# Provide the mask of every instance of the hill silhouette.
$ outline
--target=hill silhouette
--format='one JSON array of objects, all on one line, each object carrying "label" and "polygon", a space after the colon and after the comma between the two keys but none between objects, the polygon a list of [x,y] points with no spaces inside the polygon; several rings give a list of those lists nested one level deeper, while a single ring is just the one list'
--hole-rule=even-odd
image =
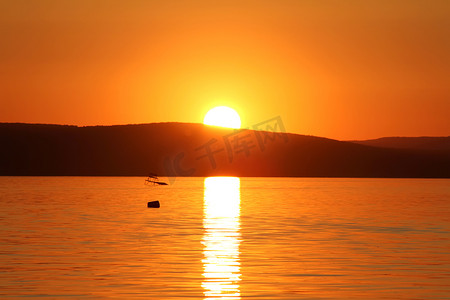
[{"label": "hill silhouette", "polygon": [[346,142],[311,136],[274,132],[272,127],[265,127],[266,131],[242,130],[235,130],[188,123],[161,123],[129,125],[79,127],[75,126],[13,123],[0,123],[0,137],[2,144],[0,151],[0,175],[59,175],[96,176],[145,176],[151,172],[167,176],[206,176],[223,175],[246,176],[353,177],[423,177],[450,178],[450,150],[431,151],[423,148],[407,149],[367,145],[363,142]]},{"label": "hill silhouette", "polygon": [[385,137],[376,139],[357,141],[350,141],[352,142],[364,145],[387,148],[406,149],[429,150],[442,152],[446,151],[450,151],[450,136],[448,137]]}]

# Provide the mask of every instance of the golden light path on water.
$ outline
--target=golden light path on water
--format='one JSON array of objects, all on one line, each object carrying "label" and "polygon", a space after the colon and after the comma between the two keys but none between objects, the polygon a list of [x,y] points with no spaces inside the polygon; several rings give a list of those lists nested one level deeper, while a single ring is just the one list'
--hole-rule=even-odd
[{"label": "golden light path on water", "polygon": [[236,177],[207,177],[204,182],[203,228],[204,226],[203,245],[204,245],[203,252],[204,256],[203,263],[204,277],[202,285],[204,293],[205,299],[241,299],[240,294],[240,287],[239,283],[241,279],[239,254],[240,238],[240,179]]}]

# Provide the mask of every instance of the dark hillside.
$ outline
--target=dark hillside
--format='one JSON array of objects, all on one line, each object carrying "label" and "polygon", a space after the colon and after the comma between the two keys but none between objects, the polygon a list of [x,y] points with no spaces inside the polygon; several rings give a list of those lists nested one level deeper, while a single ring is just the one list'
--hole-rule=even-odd
[{"label": "dark hillside", "polygon": [[448,151],[450,152],[450,136],[448,137],[385,137],[377,139],[357,141],[352,141],[352,142],[364,145],[380,147],[386,148],[407,149],[428,150],[433,151],[437,151],[441,152]]},{"label": "dark hillside", "polygon": [[185,176],[235,175],[240,176],[301,176],[342,177],[439,177],[450,178],[450,155],[448,151],[431,152],[425,149],[397,149],[383,148],[310,136],[262,131],[224,129],[197,124],[175,123],[162,123],[131,125],[81,127],[56,125],[0,123],[0,175],[110,175],[125,176],[129,175],[146,176],[150,171],[162,175]]}]

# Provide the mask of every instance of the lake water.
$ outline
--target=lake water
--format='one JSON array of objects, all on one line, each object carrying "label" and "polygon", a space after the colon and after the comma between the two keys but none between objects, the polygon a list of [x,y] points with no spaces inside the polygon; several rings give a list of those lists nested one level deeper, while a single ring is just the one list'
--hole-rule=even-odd
[{"label": "lake water", "polygon": [[[134,177],[0,177],[0,298],[85,299],[372,299],[450,299],[450,180],[426,179],[334,179],[298,178],[172,178],[169,186],[144,186],[144,178]],[[159,200],[162,208],[147,208],[147,201]]]}]

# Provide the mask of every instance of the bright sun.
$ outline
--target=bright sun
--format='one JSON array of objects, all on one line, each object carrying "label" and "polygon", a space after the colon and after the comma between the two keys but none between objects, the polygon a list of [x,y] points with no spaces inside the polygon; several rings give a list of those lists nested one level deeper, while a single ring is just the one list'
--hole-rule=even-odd
[{"label": "bright sun", "polygon": [[208,111],[204,118],[203,122],[205,125],[209,125],[225,127],[238,129],[241,125],[240,115],[233,109],[229,107],[223,106],[218,106]]}]

